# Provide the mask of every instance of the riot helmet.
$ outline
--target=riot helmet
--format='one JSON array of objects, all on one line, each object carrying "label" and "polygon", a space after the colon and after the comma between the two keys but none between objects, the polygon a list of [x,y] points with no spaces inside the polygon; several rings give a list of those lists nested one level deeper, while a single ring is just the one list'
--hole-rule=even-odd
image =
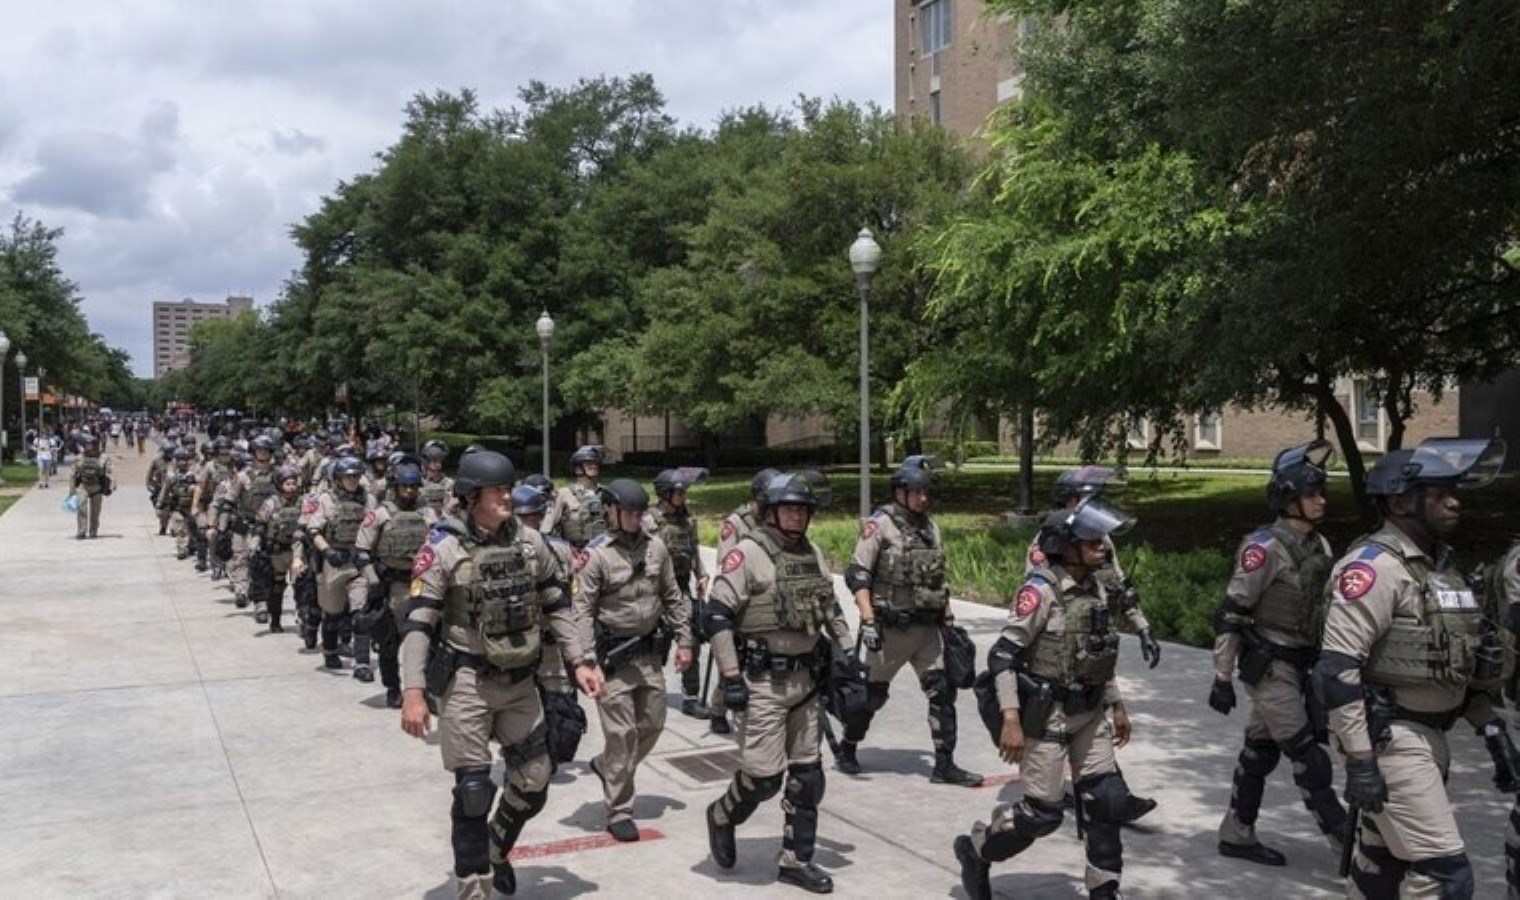
[{"label": "riot helmet", "polygon": [[538,486],[529,484],[526,480],[513,489],[511,496],[512,505],[514,513],[519,516],[540,516],[546,513],[549,503],[549,492]]},{"label": "riot helmet", "polygon": [[1048,559],[1061,559],[1077,542],[1099,540],[1128,531],[1135,523],[1134,517],[1118,510],[1093,497],[1082,501],[1075,507],[1053,511],[1047,515],[1042,523],[1037,540],[1039,548]]},{"label": "riot helmet", "polygon": [[642,513],[648,510],[649,501],[647,492],[638,482],[627,478],[619,478],[600,488],[599,493],[604,504],[610,506],[615,505],[628,510]]},{"label": "riot helmet", "polygon": [[1095,497],[1107,491],[1111,492],[1123,489],[1127,482],[1127,472],[1121,467],[1111,467],[1095,465],[1085,465],[1080,467],[1063,471],[1058,477],[1053,487],[1053,501],[1055,506],[1065,506],[1075,499]]},{"label": "riot helmet", "polygon": [[467,499],[474,493],[482,488],[512,485],[514,478],[514,467],[509,458],[498,452],[482,449],[478,449],[463,456],[453,486],[454,494],[461,499]]},{"label": "riot helmet", "polygon": [[1321,439],[1286,449],[1277,454],[1266,490],[1268,508],[1275,513],[1283,514],[1289,505],[1310,489],[1322,489],[1326,482],[1326,467],[1335,453],[1328,442]]},{"label": "riot helmet", "polygon": [[574,474],[578,475],[582,474],[583,468],[586,464],[600,465],[603,461],[604,454],[599,446],[591,445],[583,445],[576,449],[572,454],[570,459],[571,469]]},{"label": "riot helmet", "polygon": [[388,480],[390,484],[396,487],[413,487],[420,488],[423,479],[421,469],[414,463],[404,461],[396,465],[390,473]]},{"label": "riot helmet", "polygon": [[361,477],[364,472],[363,462],[353,456],[342,456],[332,464],[332,473],[334,480],[346,476]]}]

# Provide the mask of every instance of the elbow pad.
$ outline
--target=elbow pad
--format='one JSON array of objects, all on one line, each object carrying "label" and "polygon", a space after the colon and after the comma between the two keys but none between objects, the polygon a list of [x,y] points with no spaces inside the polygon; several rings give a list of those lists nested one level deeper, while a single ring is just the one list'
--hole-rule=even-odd
[{"label": "elbow pad", "polygon": [[846,569],[843,576],[846,586],[853,592],[861,590],[870,590],[872,586],[872,572],[856,563],[851,563]]},{"label": "elbow pad", "polygon": [[701,619],[703,632],[710,638],[724,631],[731,630],[733,626],[732,613],[726,606],[715,602],[708,602],[703,604]]},{"label": "elbow pad", "polygon": [[1312,685],[1316,698],[1329,711],[1364,699],[1361,686],[1346,683],[1339,678],[1345,671],[1361,669],[1361,662],[1347,655],[1334,651],[1322,651],[1312,671]]},{"label": "elbow pad", "polygon": [[994,676],[1004,671],[1010,671],[1015,668],[1023,650],[1020,645],[1006,637],[1000,637],[989,651],[987,662],[987,669]]},{"label": "elbow pad", "polygon": [[1213,624],[1216,636],[1229,633],[1240,633],[1243,629],[1244,625],[1251,621],[1250,611],[1240,606],[1233,600],[1227,598],[1222,601],[1215,614]]}]

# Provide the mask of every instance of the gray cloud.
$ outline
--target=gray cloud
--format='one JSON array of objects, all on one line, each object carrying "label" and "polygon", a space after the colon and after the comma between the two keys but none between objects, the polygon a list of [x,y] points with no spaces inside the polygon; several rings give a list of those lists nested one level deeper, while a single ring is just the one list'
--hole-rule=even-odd
[{"label": "gray cloud", "polygon": [[275,129],[270,132],[271,144],[277,152],[288,155],[297,156],[308,153],[319,152],[325,148],[325,141],[318,136],[309,134],[299,129]]},{"label": "gray cloud", "polygon": [[36,170],[16,183],[10,192],[13,202],[59,209],[73,209],[102,216],[133,219],[146,213],[155,176],[174,168],[179,113],[171,104],[157,104],[139,123],[135,140],[117,134],[93,131],[68,131],[45,137],[38,146]]}]

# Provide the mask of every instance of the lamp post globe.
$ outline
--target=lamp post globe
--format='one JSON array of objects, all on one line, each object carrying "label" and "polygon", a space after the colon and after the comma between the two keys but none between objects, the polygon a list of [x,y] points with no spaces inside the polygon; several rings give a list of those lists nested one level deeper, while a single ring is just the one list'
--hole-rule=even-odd
[{"label": "lamp post globe", "polygon": [[535,323],[535,329],[540,341],[543,371],[542,398],[542,474],[547,478],[550,474],[549,397],[549,363],[548,348],[556,325],[545,308]]},{"label": "lamp post globe", "polygon": [[859,455],[859,515],[862,522],[870,515],[870,455],[869,390],[868,369],[869,297],[872,279],[880,264],[882,251],[868,228],[862,228],[849,249],[848,255],[856,280],[860,304],[859,393],[860,406],[859,421],[860,444]]}]

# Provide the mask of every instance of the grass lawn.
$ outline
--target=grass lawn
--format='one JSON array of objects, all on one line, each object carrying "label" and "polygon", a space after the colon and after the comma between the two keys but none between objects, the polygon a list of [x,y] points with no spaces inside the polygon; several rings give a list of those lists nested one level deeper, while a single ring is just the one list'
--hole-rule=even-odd
[{"label": "grass lawn", "polygon": [[[1147,615],[1159,637],[1205,647],[1213,641],[1210,620],[1227,583],[1237,545],[1248,532],[1272,518],[1265,506],[1264,476],[1136,470],[1126,491],[1110,498],[1139,519],[1134,530],[1119,538],[1120,561],[1140,589]],[[1003,514],[1016,506],[1015,472],[974,468],[940,475],[932,509],[945,536],[948,568],[955,595],[993,605],[1005,605],[1023,577],[1024,556],[1034,531],[1004,525]],[[1465,526],[1457,547],[1463,568],[1498,559],[1520,531],[1520,479],[1508,477],[1487,488],[1464,495]],[[809,533],[838,572],[849,561],[857,532],[854,473],[834,473],[834,501],[816,517]],[[720,520],[748,498],[749,477],[724,475],[692,489],[689,500],[700,521],[703,543],[715,544]],[[1356,510],[1348,480],[1331,478],[1331,513],[1323,528],[1338,553],[1365,530]],[[1047,499],[1057,471],[1039,471],[1036,480],[1037,498]],[[888,475],[873,477],[872,496],[877,503],[888,496]]]},{"label": "grass lawn", "polygon": [[2,514],[19,499],[20,493],[18,489],[28,488],[36,482],[37,478],[36,468],[30,465],[22,464],[8,464],[0,467],[0,473],[5,483],[0,489],[0,514]]}]

